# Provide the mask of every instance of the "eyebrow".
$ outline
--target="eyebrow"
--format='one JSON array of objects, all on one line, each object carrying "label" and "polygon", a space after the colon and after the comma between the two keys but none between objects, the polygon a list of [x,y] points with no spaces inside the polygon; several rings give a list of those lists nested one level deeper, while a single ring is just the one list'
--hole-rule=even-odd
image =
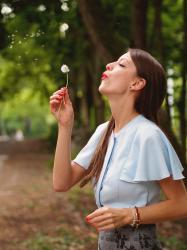
[{"label": "eyebrow", "polygon": [[122,57],[118,59],[118,63],[119,62],[123,60],[125,60],[125,61],[129,66],[130,64],[129,60],[126,59]]}]

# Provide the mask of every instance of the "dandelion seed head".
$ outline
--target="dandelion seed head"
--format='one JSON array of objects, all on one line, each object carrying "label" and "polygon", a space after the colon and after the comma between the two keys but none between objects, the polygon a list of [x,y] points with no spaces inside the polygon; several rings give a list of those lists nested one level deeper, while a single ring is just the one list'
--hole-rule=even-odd
[{"label": "dandelion seed head", "polygon": [[68,73],[70,71],[68,66],[64,64],[61,66],[61,69],[62,73]]}]

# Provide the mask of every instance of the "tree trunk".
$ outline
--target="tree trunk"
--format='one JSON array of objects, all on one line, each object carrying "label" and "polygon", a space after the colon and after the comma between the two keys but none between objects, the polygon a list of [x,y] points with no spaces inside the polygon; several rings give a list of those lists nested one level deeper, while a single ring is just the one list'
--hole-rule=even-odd
[{"label": "tree trunk", "polygon": [[180,126],[180,131],[181,139],[183,150],[185,156],[185,160],[187,161],[186,150],[186,122],[187,124],[186,119],[186,95],[187,77],[187,0],[185,0],[183,1],[184,19],[184,33],[183,42],[182,61],[183,62],[182,69],[182,84],[180,100],[180,106],[179,104],[180,110],[179,109],[180,115],[180,121],[181,119]]},{"label": "tree trunk", "polygon": [[[79,0],[78,3],[80,12],[85,26],[92,42],[95,48],[97,53],[100,57],[103,62],[103,63],[107,63],[113,60],[114,56],[113,57],[112,52],[109,51],[108,47],[109,42],[107,43],[109,36],[107,31],[109,28],[109,24],[107,19],[102,11],[102,7],[99,1],[91,0]],[[112,39],[110,35],[110,44],[112,41]]]},{"label": "tree trunk", "polygon": [[147,21],[147,11],[148,1],[146,0],[135,0],[133,1],[132,18],[132,46],[137,48],[146,49],[146,39]]},{"label": "tree trunk", "polygon": [[[103,123],[105,115],[103,114],[105,113],[104,110],[105,107],[104,102],[102,98],[102,95],[99,93],[98,88],[100,84],[101,80],[100,79],[100,75],[96,74],[94,77],[94,80],[93,89],[95,101],[94,100],[95,106],[96,124],[99,125],[97,124]],[[101,72],[101,61],[99,60],[97,55],[95,54],[94,58],[95,72]]]},{"label": "tree trunk", "polygon": [[[162,9],[162,5],[163,1],[161,0],[154,0],[153,5],[154,3],[154,11],[155,9],[154,18],[153,33],[152,46],[151,50],[154,50],[160,60],[159,60],[165,69],[166,68],[165,65],[166,64],[164,60],[164,40],[162,34],[162,21],[161,17]],[[164,104],[166,104],[165,109],[166,107],[166,111],[165,115],[167,115],[167,116],[168,123],[171,129],[172,125],[171,120],[171,115],[170,110],[168,98],[169,98],[168,92],[167,91],[165,99],[166,103]]]}]

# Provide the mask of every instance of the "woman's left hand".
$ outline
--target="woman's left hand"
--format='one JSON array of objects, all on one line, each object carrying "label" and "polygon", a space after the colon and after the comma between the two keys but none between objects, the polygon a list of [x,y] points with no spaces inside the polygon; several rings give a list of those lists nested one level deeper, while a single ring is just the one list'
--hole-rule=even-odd
[{"label": "woman's left hand", "polygon": [[101,231],[105,230],[105,231],[123,226],[131,223],[133,218],[131,209],[129,208],[114,208],[106,207],[102,207],[95,210],[95,211],[87,216],[86,217],[87,222],[91,224],[93,226],[99,231]]}]

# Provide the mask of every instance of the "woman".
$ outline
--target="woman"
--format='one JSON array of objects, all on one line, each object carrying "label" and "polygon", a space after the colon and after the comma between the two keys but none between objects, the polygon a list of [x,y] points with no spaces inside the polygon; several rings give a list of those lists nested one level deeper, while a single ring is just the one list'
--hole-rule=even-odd
[{"label": "woman", "polygon": [[[164,70],[160,63],[147,52],[143,50],[131,48],[116,61],[108,64],[102,76],[99,92],[107,97],[111,110],[112,115],[110,120],[99,125],[88,142],[79,153],[71,162],[71,136],[74,119],[73,107],[69,97],[67,89],[63,88],[54,93],[50,98],[51,111],[58,121],[58,137],[54,159],[53,182],[55,191],[65,192],[81,180],[81,187],[91,180],[94,190],[97,209],[87,216],[87,222],[99,231],[98,249],[104,250],[127,249],[153,249],[162,249],[156,233],[156,223],[168,220],[180,219],[187,217],[187,193],[183,181],[182,166],[176,153],[166,136],[159,126],[157,116],[166,94],[166,79]],[[167,198],[160,202],[160,193],[161,189]],[[58,110],[63,96],[65,100],[62,110]]]}]

